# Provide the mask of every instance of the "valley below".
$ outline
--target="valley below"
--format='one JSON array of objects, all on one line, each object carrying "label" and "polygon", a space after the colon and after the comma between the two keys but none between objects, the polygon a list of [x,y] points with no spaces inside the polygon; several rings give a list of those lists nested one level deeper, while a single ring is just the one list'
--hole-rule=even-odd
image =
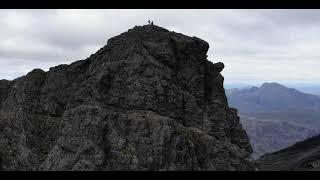
[{"label": "valley below", "polygon": [[277,151],[292,145],[295,143],[316,135],[320,133],[320,128],[315,128],[286,120],[272,119],[263,118],[259,117],[253,117],[242,115],[240,115],[240,121],[243,127],[247,132],[252,146],[254,150],[252,154],[252,158],[256,159],[263,155],[263,154]]},{"label": "valley below", "polygon": [[275,152],[293,145],[298,142],[317,135],[320,134],[320,99],[318,96],[301,92],[295,89],[286,87],[277,83],[265,83],[260,87],[249,87],[241,89],[230,89],[226,91],[228,97],[228,101],[230,106],[238,109],[241,123],[248,134],[253,149],[252,158],[257,159],[267,153]]}]

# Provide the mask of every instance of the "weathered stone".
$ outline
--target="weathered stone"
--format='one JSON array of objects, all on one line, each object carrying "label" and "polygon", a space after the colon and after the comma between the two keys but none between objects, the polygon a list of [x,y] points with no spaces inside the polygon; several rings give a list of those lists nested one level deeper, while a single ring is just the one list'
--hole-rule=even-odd
[{"label": "weathered stone", "polygon": [[200,39],[183,35],[152,25],[137,26],[125,33],[109,39],[107,45],[85,60],[77,61],[69,65],[60,65],[52,68],[47,72],[36,70],[12,81],[1,81],[0,86],[0,151],[3,156],[2,168],[6,170],[253,170],[254,168],[248,158],[252,150],[245,131],[241,127],[236,111],[228,107],[223,85],[223,78],[220,73],[224,67],[223,63],[214,64],[207,60],[208,43]]}]

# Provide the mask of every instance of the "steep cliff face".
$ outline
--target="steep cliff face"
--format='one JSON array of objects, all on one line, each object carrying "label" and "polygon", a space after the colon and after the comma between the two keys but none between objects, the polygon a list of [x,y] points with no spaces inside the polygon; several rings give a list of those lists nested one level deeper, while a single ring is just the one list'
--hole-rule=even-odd
[{"label": "steep cliff face", "polygon": [[252,150],[246,133],[240,125],[236,110],[228,107],[223,85],[223,78],[220,73],[225,66],[221,63],[213,63],[207,60],[208,43],[200,39],[172,32],[157,26],[137,26],[118,36],[109,39],[107,45],[85,60],[77,61],[69,65],[61,65],[51,68],[47,73],[37,68],[24,76],[11,81],[0,81],[0,154],[2,161],[1,167],[5,170],[254,170],[253,166],[248,159]]}]

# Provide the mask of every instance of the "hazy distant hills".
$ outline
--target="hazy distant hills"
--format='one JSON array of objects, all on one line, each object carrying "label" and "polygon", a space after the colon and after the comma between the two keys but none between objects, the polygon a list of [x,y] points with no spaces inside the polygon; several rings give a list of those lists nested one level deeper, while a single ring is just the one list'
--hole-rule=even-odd
[{"label": "hazy distant hills", "polygon": [[291,145],[298,141],[300,141],[319,133],[320,125],[320,97],[315,95],[304,93],[292,88],[289,88],[277,83],[265,83],[260,87],[248,87],[240,89],[232,89],[226,90],[229,106],[237,108],[241,117],[240,119],[250,138],[250,140],[254,150],[253,157],[256,158],[265,153],[276,151]]},{"label": "hazy distant hills", "polygon": [[237,89],[228,90],[227,95],[229,99],[229,105],[232,106],[237,107],[240,112],[245,113],[249,113],[278,112],[296,110],[301,111],[299,110],[320,111],[320,97],[313,95],[304,93],[292,88],[288,88],[280,84],[276,83],[264,83],[260,88],[256,87],[246,88],[241,90]]},{"label": "hazy distant hills", "polygon": [[253,150],[252,157],[256,159],[260,156],[266,153],[277,151],[292,145],[293,144],[298,141],[301,141],[305,139],[316,135],[320,133],[319,128],[314,128],[307,126],[284,120],[270,119],[265,119],[253,117],[241,116],[240,119],[244,129],[247,131]]}]

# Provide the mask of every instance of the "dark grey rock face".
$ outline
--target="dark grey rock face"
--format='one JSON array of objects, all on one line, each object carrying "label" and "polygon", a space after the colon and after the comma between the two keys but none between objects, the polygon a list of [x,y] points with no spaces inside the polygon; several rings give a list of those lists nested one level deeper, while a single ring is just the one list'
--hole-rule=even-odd
[{"label": "dark grey rock face", "polygon": [[0,109],[1,107],[1,103],[7,98],[11,84],[11,82],[7,80],[0,80]]},{"label": "dark grey rock face", "polygon": [[138,26],[109,40],[107,45],[85,60],[77,61],[69,65],[60,65],[52,68],[47,72],[37,69],[11,82],[1,80],[0,87],[1,94],[0,125],[0,151],[3,155],[2,169],[7,170],[254,170],[253,164],[248,160],[252,150],[246,133],[240,125],[236,110],[228,107],[223,85],[223,78],[220,73],[225,65],[221,63],[213,64],[205,58],[209,47],[208,43],[195,37],[190,37],[155,26],[146,26]]},{"label": "dark grey rock face", "polygon": [[312,137],[299,142],[291,146],[276,152],[264,155],[257,160],[255,162],[258,168],[263,171],[290,171],[288,170],[295,171],[320,171],[320,136],[318,135],[313,137]]}]

